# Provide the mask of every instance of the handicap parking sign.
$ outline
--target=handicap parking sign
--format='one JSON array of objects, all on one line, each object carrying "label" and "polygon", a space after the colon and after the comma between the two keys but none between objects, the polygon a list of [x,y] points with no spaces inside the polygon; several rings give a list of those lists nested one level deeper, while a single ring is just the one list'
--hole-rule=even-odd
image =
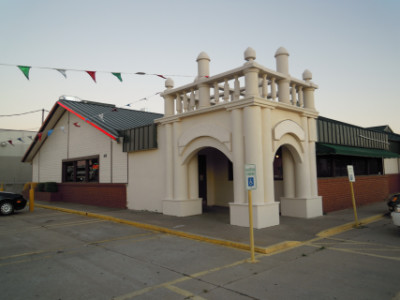
[{"label": "handicap parking sign", "polygon": [[245,167],[246,188],[248,190],[255,190],[257,186],[256,181],[256,166],[253,164],[246,164]]},{"label": "handicap parking sign", "polygon": [[254,177],[248,177],[248,185],[249,187],[253,187],[254,185]]}]

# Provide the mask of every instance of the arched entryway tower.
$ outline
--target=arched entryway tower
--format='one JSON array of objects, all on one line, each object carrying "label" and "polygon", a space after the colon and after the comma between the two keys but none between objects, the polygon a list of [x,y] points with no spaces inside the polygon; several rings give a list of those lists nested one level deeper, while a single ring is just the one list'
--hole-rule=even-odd
[{"label": "arched entryway tower", "polygon": [[[216,205],[227,206],[229,202],[233,201],[233,177],[230,179],[230,165],[232,161],[231,142],[231,133],[222,126],[211,123],[198,123],[187,120],[183,122],[174,122],[172,126],[168,123],[164,128],[167,132],[166,136],[171,139],[165,141],[166,148],[173,151],[167,151],[165,159],[167,163],[167,173],[171,177],[166,182],[166,197],[163,202],[163,213],[168,215],[185,216],[201,214],[203,210],[203,206],[212,205]],[[167,147],[174,144],[178,147]]]},{"label": "arched entryway tower", "polygon": [[282,186],[282,195],[280,198],[282,215],[309,218],[322,215],[321,197],[317,195],[315,156],[315,128],[314,126],[315,120],[312,119],[302,118],[302,126],[291,120],[285,120],[278,123],[273,129],[274,137],[274,148],[276,152],[280,149],[283,179]]},{"label": "arched entryway tower", "polygon": [[[314,91],[317,87],[311,80],[311,73],[307,69],[303,74],[303,80],[297,79],[288,74],[288,52],[283,47],[276,51],[277,70],[273,71],[255,62],[256,55],[254,49],[248,48],[244,54],[245,62],[242,66],[210,77],[209,70],[210,58],[203,51],[198,57],[198,75],[194,82],[177,88],[173,88],[173,81],[169,78],[165,83],[166,89],[162,94],[165,105],[165,116],[158,120],[159,148],[162,152],[165,163],[163,213],[176,216],[188,216],[202,213],[202,200],[199,196],[199,160],[199,155],[214,157],[220,155],[227,161],[231,162],[233,180],[232,184],[233,196],[229,193],[230,224],[249,227],[248,204],[244,170],[247,163],[256,165],[257,175],[257,189],[252,191],[254,228],[262,228],[279,224],[280,212],[284,215],[308,218],[322,215],[322,201],[317,192],[316,161],[315,152],[317,111],[314,106]],[[283,194],[277,200],[274,189],[274,161],[277,151],[282,148],[283,184]]]}]

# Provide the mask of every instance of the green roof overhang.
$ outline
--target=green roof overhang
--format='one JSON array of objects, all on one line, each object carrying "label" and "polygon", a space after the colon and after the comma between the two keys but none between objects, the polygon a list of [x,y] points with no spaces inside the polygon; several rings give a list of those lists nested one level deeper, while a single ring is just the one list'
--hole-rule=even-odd
[{"label": "green roof overhang", "polygon": [[379,149],[364,148],[356,147],[352,147],[340,145],[327,144],[321,143],[316,143],[316,151],[317,155],[336,155],[359,156],[364,157],[387,158],[396,158],[400,157],[400,155],[396,153],[385,150]]}]

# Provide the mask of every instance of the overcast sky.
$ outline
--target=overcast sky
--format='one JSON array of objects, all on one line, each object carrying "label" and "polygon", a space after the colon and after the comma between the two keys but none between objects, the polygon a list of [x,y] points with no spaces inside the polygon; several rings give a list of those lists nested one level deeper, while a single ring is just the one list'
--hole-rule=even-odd
[{"label": "overcast sky", "polygon": [[[8,118],[4,116],[51,108],[61,95],[73,95],[82,99],[110,103],[122,107],[129,103],[135,108],[163,113],[163,100],[156,94],[164,90],[164,80],[157,76],[134,75],[135,71],[151,74],[172,75],[176,87],[192,81],[197,72],[196,58],[203,50],[211,57],[210,76],[243,65],[243,51],[250,46],[257,52],[256,62],[275,70],[275,51],[283,45],[289,52],[289,73],[299,79],[306,68],[313,72],[313,80],[319,87],[315,95],[316,108],[322,116],[364,127],[388,124],[395,132],[400,133],[400,1],[394,0],[277,1],[255,0],[238,1],[234,0],[190,1],[78,0],[59,1],[55,0],[0,0],[0,128],[37,130],[41,123],[41,112]],[[29,82],[16,65],[31,66]],[[96,84],[83,70],[98,71]],[[122,72],[122,83],[109,72]],[[67,69],[67,79],[54,69]]]}]

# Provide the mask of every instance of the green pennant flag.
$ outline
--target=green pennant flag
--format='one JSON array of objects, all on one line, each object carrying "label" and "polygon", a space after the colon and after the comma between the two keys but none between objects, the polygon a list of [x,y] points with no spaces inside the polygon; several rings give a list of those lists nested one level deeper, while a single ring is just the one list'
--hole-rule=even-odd
[{"label": "green pennant flag", "polygon": [[18,66],[18,67],[23,73],[28,80],[29,80],[29,72],[31,67],[29,66]]},{"label": "green pennant flag", "polygon": [[122,82],[122,78],[121,73],[115,73],[113,72],[112,74],[117,77],[120,81],[121,82]]}]

